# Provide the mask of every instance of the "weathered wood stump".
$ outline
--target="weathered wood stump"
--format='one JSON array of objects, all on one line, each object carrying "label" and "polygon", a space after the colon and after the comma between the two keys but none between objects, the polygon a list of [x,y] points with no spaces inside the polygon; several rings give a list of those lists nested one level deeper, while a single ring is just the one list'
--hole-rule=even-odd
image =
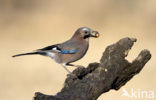
[{"label": "weathered wood stump", "polygon": [[77,68],[72,72],[78,76],[77,78],[74,78],[70,76],[66,78],[64,85],[64,86],[60,92],[55,95],[46,95],[38,92],[36,93],[35,94],[34,100],[96,100],[101,94],[106,92],[112,89],[118,90],[119,89],[129,81],[132,77],[138,73],[139,73],[146,63],[150,60],[151,56],[150,52],[147,50],[142,50],[136,59],[134,59],[132,63],[128,62],[125,58],[128,54],[129,51],[133,45],[136,40],[137,39],[131,38],[123,38],[116,43],[111,45],[106,48],[100,61],[100,63],[90,63],[87,68],[83,67],[84,66]]}]

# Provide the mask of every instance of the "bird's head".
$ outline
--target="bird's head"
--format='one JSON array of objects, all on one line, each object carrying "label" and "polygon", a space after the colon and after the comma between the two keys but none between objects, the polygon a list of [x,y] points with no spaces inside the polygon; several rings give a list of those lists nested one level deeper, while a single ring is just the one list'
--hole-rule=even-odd
[{"label": "bird's head", "polygon": [[77,29],[73,37],[73,38],[77,38],[75,37],[87,40],[91,37],[98,38],[99,37],[99,33],[98,32],[87,27],[82,27],[78,29]]}]

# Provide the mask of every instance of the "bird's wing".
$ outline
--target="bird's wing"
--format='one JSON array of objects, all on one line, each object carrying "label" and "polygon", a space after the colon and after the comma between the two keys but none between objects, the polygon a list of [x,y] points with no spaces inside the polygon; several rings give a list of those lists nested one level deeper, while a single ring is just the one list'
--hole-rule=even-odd
[{"label": "bird's wing", "polygon": [[73,54],[77,52],[78,50],[77,49],[67,50],[63,50],[60,45],[61,44],[58,44],[49,46],[39,49],[36,50],[38,51],[52,51],[50,50],[57,52],[59,52],[63,54]]},{"label": "bird's wing", "polygon": [[51,51],[49,50],[61,52],[61,47],[60,49],[58,45],[60,44],[57,44],[55,45],[48,46],[40,49],[37,49],[37,51]]}]

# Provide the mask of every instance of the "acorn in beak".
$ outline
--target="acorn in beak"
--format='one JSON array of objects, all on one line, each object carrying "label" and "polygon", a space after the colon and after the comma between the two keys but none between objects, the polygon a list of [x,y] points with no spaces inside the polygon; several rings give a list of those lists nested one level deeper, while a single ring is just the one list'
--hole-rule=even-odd
[{"label": "acorn in beak", "polygon": [[90,37],[93,37],[98,38],[99,37],[99,33],[96,31],[92,31],[90,35]]}]

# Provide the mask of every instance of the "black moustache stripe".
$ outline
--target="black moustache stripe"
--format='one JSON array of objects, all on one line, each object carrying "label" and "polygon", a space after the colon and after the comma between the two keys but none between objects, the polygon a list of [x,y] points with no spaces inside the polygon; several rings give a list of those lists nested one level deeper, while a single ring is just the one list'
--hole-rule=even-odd
[{"label": "black moustache stripe", "polygon": [[84,38],[85,39],[90,37],[90,35],[85,35]]}]

